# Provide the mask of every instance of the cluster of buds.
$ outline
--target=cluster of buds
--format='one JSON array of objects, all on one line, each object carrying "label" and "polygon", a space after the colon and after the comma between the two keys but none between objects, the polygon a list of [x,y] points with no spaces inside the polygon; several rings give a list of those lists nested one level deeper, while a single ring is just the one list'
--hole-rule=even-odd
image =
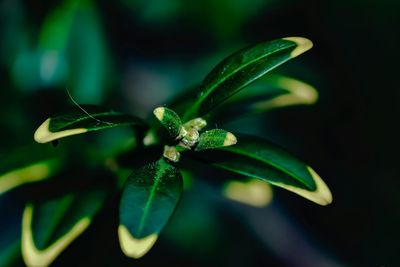
[{"label": "cluster of buds", "polygon": [[201,118],[196,118],[182,124],[180,117],[172,110],[164,107],[158,107],[153,112],[156,117],[169,133],[170,137],[174,139],[178,144],[174,146],[165,145],[163,154],[164,158],[174,162],[178,162],[180,158],[180,152],[193,149],[197,151],[216,148],[236,144],[237,141],[235,136],[231,133],[221,129],[213,129],[200,134],[200,131],[207,126],[207,122]]}]

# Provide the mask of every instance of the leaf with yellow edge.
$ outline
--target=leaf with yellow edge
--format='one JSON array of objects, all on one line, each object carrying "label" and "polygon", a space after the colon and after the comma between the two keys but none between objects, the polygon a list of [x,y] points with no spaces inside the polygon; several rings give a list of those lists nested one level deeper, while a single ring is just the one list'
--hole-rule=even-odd
[{"label": "leaf with yellow edge", "polygon": [[250,85],[248,89],[240,92],[231,98],[213,112],[208,118],[214,120],[227,122],[239,118],[239,117],[252,115],[280,108],[297,105],[310,105],[315,103],[318,99],[318,92],[313,86],[304,82],[290,77],[279,75],[271,75],[262,78],[258,81]]},{"label": "leaf with yellow edge", "polygon": [[8,154],[3,158],[0,159],[0,195],[21,185],[42,181],[51,177],[61,170],[61,168],[65,159],[65,152],[61,149],[55,149],[51,147],[46,147],[36,144],[18,149]]},{"label": "leaf with yellow edge", "polygon": [[103,204],[108,193],[105,188],[95,187],[93,188],[77,192],[72,192],[63,196],[43,201],[31,203],[27,204],[23,213],[22,226],[22,242],[21,246],[23,258],[27,266],[48,266],[77,238],[88,228],[95,214],[99,211]]},{"label": "leaf with yellow edge", "polygon": [[257,44],[243,49],[233,54],[225,59],[214,68],[207,76],[202,83],[197,96],[191,106],[186,112],[184,116],[184,121],[197,117],[202,117],[226,100],[247,86],[278,66],[312,48],[313,45],[311,41],[302,37],[287,37]]},{"label": "leaf with yellow edge", "polygon": [[316,203],[322,205],[326,205],[332,202],[332,196],[330,190],[319,176],[308,166],[281,148],[259,137],[244,135],[239,135],[237,140],[241,140],[235,146],[222,148],[205,153],[198,153],[192,156],[204,161],[211,163],[215,166],[229,171],[249,177],[263,180],[273,185],[284,188]]},{"label": "leaf with yellow edge", "polygon": [[151,163],[135,171],[128,177],[122,196],[120,204],[120,223],[118,232],[121,249],[127,257],[139,258],[149,251],[154,244],[160,232],[164,227],[173,213],[180,199],[183,188],[182,176],[176,168],[164,161],[164,159],[161,159],[156,162]]},{"label": "leaf with yellow edge", "polygon": [[88,105],[81,105],[80,108],[70,112],[65,113],[49,118],[39,126],[34,135],[35,141],[39,143],[47,143],[62,138],[83,133],[117,127],[125,126],[129,126],[143,128],[147,127],[145,122],[139,118],[110,110],[103,107]]}]

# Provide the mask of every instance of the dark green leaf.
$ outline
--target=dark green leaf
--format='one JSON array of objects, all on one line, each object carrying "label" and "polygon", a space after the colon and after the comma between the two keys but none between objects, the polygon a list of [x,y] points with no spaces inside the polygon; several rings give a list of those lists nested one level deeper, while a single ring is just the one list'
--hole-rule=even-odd
[{"label": "dark green leaf", "polygon": [[331,192],[320,177],[308,166],[297,159],[287,152],[273,144],[263,139],[254,136],[238,135],[238,143],[234,146],[222,148],[205,153],[197,153],[194,156],[198,155],[199,159],[210,162],[215,166],[226,170],[246,176],[263,180],[277,186],[287,189],[321,205],[329,204],[332,200]]},{"label": "dark green leaf", "polygon": [[58,115],[48,119],[35,131],[34,139],[39,143],[45,143],[68,136],[94,131],[123,126],[131,126],[145,128],[146,126],[144,121],[136,117],[124,114],[98,106],[86,105],[82,105],[81,108],[74,111]]},{"label": "dark green leaf", "polygon": [[119,238],[121,247],[124,253],[129,257],[138,258],[143,256],[154,244],[160,232],[168,221],[175,209],[179,201],[183,188],[182,176],[176,168],[161,159],[156,162],[147,165],[133,172],[129,177],[126,183],[122,196],[120,206],[120,215]]},{"label": "dark green leaf", "polygon": [[92,221],[94,216],[101,208],[107,196],[107,188],[97,186],[90,189],[70,193],[48,200],[35,202],[27,204],[23,213],[22,230],[22,252],[25,263],[29,266],[47,266],[53,262],[60,254],[65,249],[78,237],[86,230]]},{"label": "dark green leaf", "polygon": [[203,150],[212,149],[233,145],[237,143],[237,140],[235,136],[231,133],[221,129],[215,129],[204,132],[200,135],[198,143],[195,149],[195,151],[199,151]]},{"label": "dark green leaf", "polygon": [[177,114],[172,110],[168,108],[164,107],[157,107],[153,112],[156,117],[168,132],[170,137],[173,138],[177,138],[178,136],[183,134],[181,131],[185,130],[183,129],[181,120]]},{"label": "dark green leaf", "polygon": [[228,98],[276,67],[308,50],[313,46],[310,40],[300,37],[288,37],[258,44],[241,50],[227,58],[217,65],[205,79],[201,85],[199,94],[190,108],[184,116],[184,121],[198,116],[201,117],[205,115]]},{"label": "dark green leaf", "polygon": [[5,154],[4,156],[0,158],[0,195],[3,193],[21,185],[41,181],[50,178],[60,170],[65,159],[65,152],[61,149],[55,149],[51,147],[36,144],[18,149],[10,153]]}]

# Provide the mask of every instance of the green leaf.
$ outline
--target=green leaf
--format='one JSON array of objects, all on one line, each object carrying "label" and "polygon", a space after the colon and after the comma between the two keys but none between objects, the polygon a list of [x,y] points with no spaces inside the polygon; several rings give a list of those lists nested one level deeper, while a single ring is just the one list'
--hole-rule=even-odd
[{"label": "green leaf", "polygon": [[146,126],[144,121],[136,117],[124,114],[98,106],[86,105],[81,105],[81,109],[62,114],[49,118],[39,126],[34,135],[35,141],[39,143],[45,143],[65,137],[88,132],[123,126],[129,126],[145,128]]},{"label": "green leaf", "polygon": [[314,170],[284,150],[273,144],[265,140],[255,136],[239,135],[238,139],[239,141],[235,146],[222,148],[205,153],[197,153],[192,155],[202,160],[210,162],[215,166],[226,170],[232,172],[253,178],[257,178],[272,184],[286,189],[302,196],[312,201],[321,205],[326,205],[332,202],[332,196],[330,190]]},{"label": "green leaf", "polygon": [[200,135],[198,143],[195,149],[195,151],[199,151],[203,150],[212,149],[229,146],[233,145],[237,143],[237,140],[235,136],[231,133],[221,129],[214,129],[205,132]]},{"label": "green leaf", "polygon": [[202,117],[224,101],[273,69],[287,61],[303,53],[312,47],[312,42],[306,38],[298,37],[288,37],[258,44],[245,48],[230,56],[217,65],[205,79],[201,85],[199,94],[189,110],[185,113],[184,121],[198,116]]},{"label": "green leaf", "polygon": [[0,195],[19,186],[29,183],[42,181],[51,177],[61,170],[62,167],[65,160],[65,154],[63,150],[35,144],[28,146],[16,150],[3,156],[0,160]]},{"label": "green leaf", "polygon": [[184,131],[180,117],[172,110],[168,108],[164,107],[159,107],[153,110],[153,112],[155,116],[165,128],[168,132],[170,137],[172,138],[176,138],[179,136],[185,134],[181,131]]},{"label": "green leaf", "polygon": [[173,213],[180,199],[183,188],[182,176],[176,168],[166,162],[162,158],[156,162],[147,165],[133,172],[129,177],[126,183],[122,196],[120,204],[120,223],[118,231],[120,244],[123,251],[128,257],[139,258],[146,254],[154,244],[157,239],[159,234]]},{"label": "green leaf", "polygon": [[214,110],[208,118],[210,120],[227,122],[239,118],[239,117],[257,114],[279,108],[296,105],[310,105],[315,103],[318,98],[318,92],[314,87],[302,81],[285,76],[279,75],[269,75],[250,85],[248,89],[240,92],[232,97],[223,104]]},{"label": "green leaf", "polygon": [[70,193],[48,200],[35,202],[27,204],[23,212],[22,227],[22,252],[23,258],[27,266],[48,266],[77,238],[88,228],[92,221],[94,216],[101,208],[106,198],[107,194],[106,188],[96,186],[90,189]]}]

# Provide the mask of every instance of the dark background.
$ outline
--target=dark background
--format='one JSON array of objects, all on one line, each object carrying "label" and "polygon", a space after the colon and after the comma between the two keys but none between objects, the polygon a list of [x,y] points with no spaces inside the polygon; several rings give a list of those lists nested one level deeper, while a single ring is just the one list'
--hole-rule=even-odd
[{"label": "dark background", "polygon": [[[68,265],[71,260],[83,265],[95,262],[101,266],[133,265],[234,266],[398,266],[400,189],[398,159],[399,83],[398,79],[400,7],[399,1],[382,1],[231,0],[186,1],[182,0],[112,1],[81,1],[83,8],[76,11],[74,23],[58,24],[68,6],[80,1],[31,1],[1,0],[0,5],[0,54],[1,58],[0,121],[0,155],[32,141],[32,134],[42,120],[70,103],[64,89],[69,89],[79,103],[105,104],[146,117],[156,105],[165,103],[168,98],[201,80],[217,62],[237,49],[249,44],[287,36],[305,36],[313,41],[314,49],[279,68],[275,73],[283,73],[313,84],[320,92],[320,100],[315,106],[287,108],[244,122],[247,131],[260,133],[291,151],[318,171],[332,190],[334,202],[326,207],[320,207],[286,191],[276,190],[273,203],[265,209],[257,209],[223,200],[211,186],[202,183],[184,196],[180,209],[159,242],[144,259],[134,262],[121,255],[116,244],[116,233],[100,225],[90,231],[86,237],[100,240],[105,244],[91,247],[75,245],[56,261],[56,265]],[[45,32],[46,23],[61,30]],[[69,32],[67,40],[63,42],[63,30]],[[59,57],[50,51],[63,51]],[[65,64],[71,67],[67,74]],[[85,248],[91,252],[83,254]],[[102,260],[104,253],[108,260]]]}]

